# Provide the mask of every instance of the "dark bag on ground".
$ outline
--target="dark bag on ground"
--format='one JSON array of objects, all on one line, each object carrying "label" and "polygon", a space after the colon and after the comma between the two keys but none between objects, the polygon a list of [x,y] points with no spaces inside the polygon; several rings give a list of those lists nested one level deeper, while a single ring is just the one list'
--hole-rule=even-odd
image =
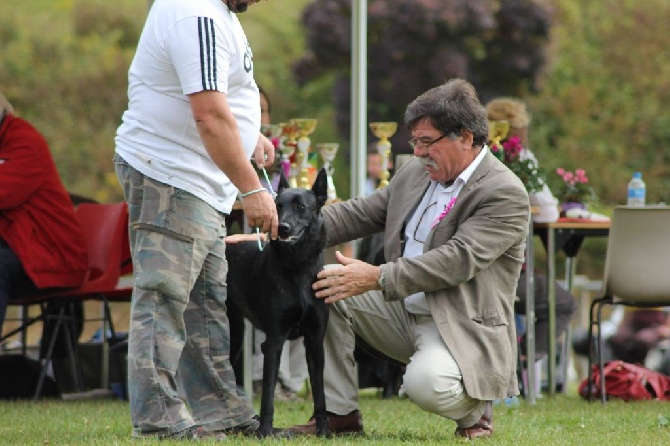
[{"label": "dark bag on ground", "polygon": [[[40,374],[41,370],[41,366],[40,362],[22,355],[14,354],[0,355],[0,399],[7,399],[12,400],[29,398],[33,398]],[[59,397],[60,393],[59,388],[55,380],[51,376],[46,376],[43,385],[41,395],[43,397]]]},{"label": "dark bag on ground", "polygon": [[[606,363],[604,368],[606,396],[619,398],[625,401],[638,400],[670,400],[670,377],[661,373],[642,366],[617,360]],[[589,398],[589,387],[593,396],[599,398],[601,395],[599,366],[595,363],[592,367],[592,384],[586,378],[580,383],[579,394],[584,398]]]}]

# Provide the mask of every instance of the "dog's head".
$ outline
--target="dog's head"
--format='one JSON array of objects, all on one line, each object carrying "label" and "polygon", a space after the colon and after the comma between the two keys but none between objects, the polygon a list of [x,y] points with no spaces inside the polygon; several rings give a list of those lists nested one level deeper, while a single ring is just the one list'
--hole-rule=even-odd
[{"label": "dog's head", "polygon": [[316,239],[324,238],[321,234],[323,230],[323,222],[320,211],[327,199],[327,172],[322,168],[317,175],[311,190],[302,188],[291,188],[282,170],[280,178],[276,203],[279,221],[278,236],[276,242],[283,244],[295,244],[305,237]]}]

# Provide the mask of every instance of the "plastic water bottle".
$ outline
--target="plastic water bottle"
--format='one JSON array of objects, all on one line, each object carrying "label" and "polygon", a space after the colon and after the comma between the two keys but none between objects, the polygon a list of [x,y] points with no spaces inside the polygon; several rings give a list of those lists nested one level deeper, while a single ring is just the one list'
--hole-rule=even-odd
[{"label": "plastic water bottle", "polygon": [[645,206],[646,190],[646,186],[642,178],[641,172],[634,172],[632,178],[628,184],[628,195],[627,204],[628,206],[639,207]]}]

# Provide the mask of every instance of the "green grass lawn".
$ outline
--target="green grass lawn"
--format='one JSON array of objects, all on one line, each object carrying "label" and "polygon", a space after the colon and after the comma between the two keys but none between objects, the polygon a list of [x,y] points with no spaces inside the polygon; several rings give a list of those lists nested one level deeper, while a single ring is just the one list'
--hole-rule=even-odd
[{"label": "green grass lawn", "polygon": [[[491,440],[479,440],[485,445],[670,445],[670,429],[665,418],[670,418],[670,404],[661,402],[630,402],[612,401],[603,406],[599,403],[589,403],[575,396],[561,395],[554,398],[545,397],[532,406],[522,401],[518,407],[496,406],[494,410],[495,435]],[[116,400],[85,401],[0,402],[0,445],[96,445],[165,444],[156,440],[133,440],[130,436],[131,429],[127,402]],[[364,418],[366,437],[337,438],[329,440],[304,437],[285,440],[263,440],[264,444],[324,444],[341,445],[358,444],[364,441],[369,444],[464,444],[468,441],[453,438],[455,423],[424,412],[407,400],[383,400],[367,392],[361,395],[361,408]],[[311,401],[303,402],[277,402],[275,425],[280,427],[305,422],[311,413]],[[262,441],[253,438],[230,437],[228,444],[257,444]]]}]

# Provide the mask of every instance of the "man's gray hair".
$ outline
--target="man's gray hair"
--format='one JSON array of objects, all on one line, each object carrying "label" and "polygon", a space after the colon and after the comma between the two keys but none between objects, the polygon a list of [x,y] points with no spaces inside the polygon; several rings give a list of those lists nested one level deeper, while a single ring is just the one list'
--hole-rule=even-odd
[{"label": "man's gray hair", "polygon": [[488,136],[488,121],[485,108],[479,101],[475,88],[468,82],[462,79],[455,78],[425,92],[408,105],[405,114],[405,124],[411,131],[417,123],[425,118],[429,119],[436,129],[446,134],[460,134],[460,130],[467,130],[473,133],[473,146],[481,146],[485,143]]}]

